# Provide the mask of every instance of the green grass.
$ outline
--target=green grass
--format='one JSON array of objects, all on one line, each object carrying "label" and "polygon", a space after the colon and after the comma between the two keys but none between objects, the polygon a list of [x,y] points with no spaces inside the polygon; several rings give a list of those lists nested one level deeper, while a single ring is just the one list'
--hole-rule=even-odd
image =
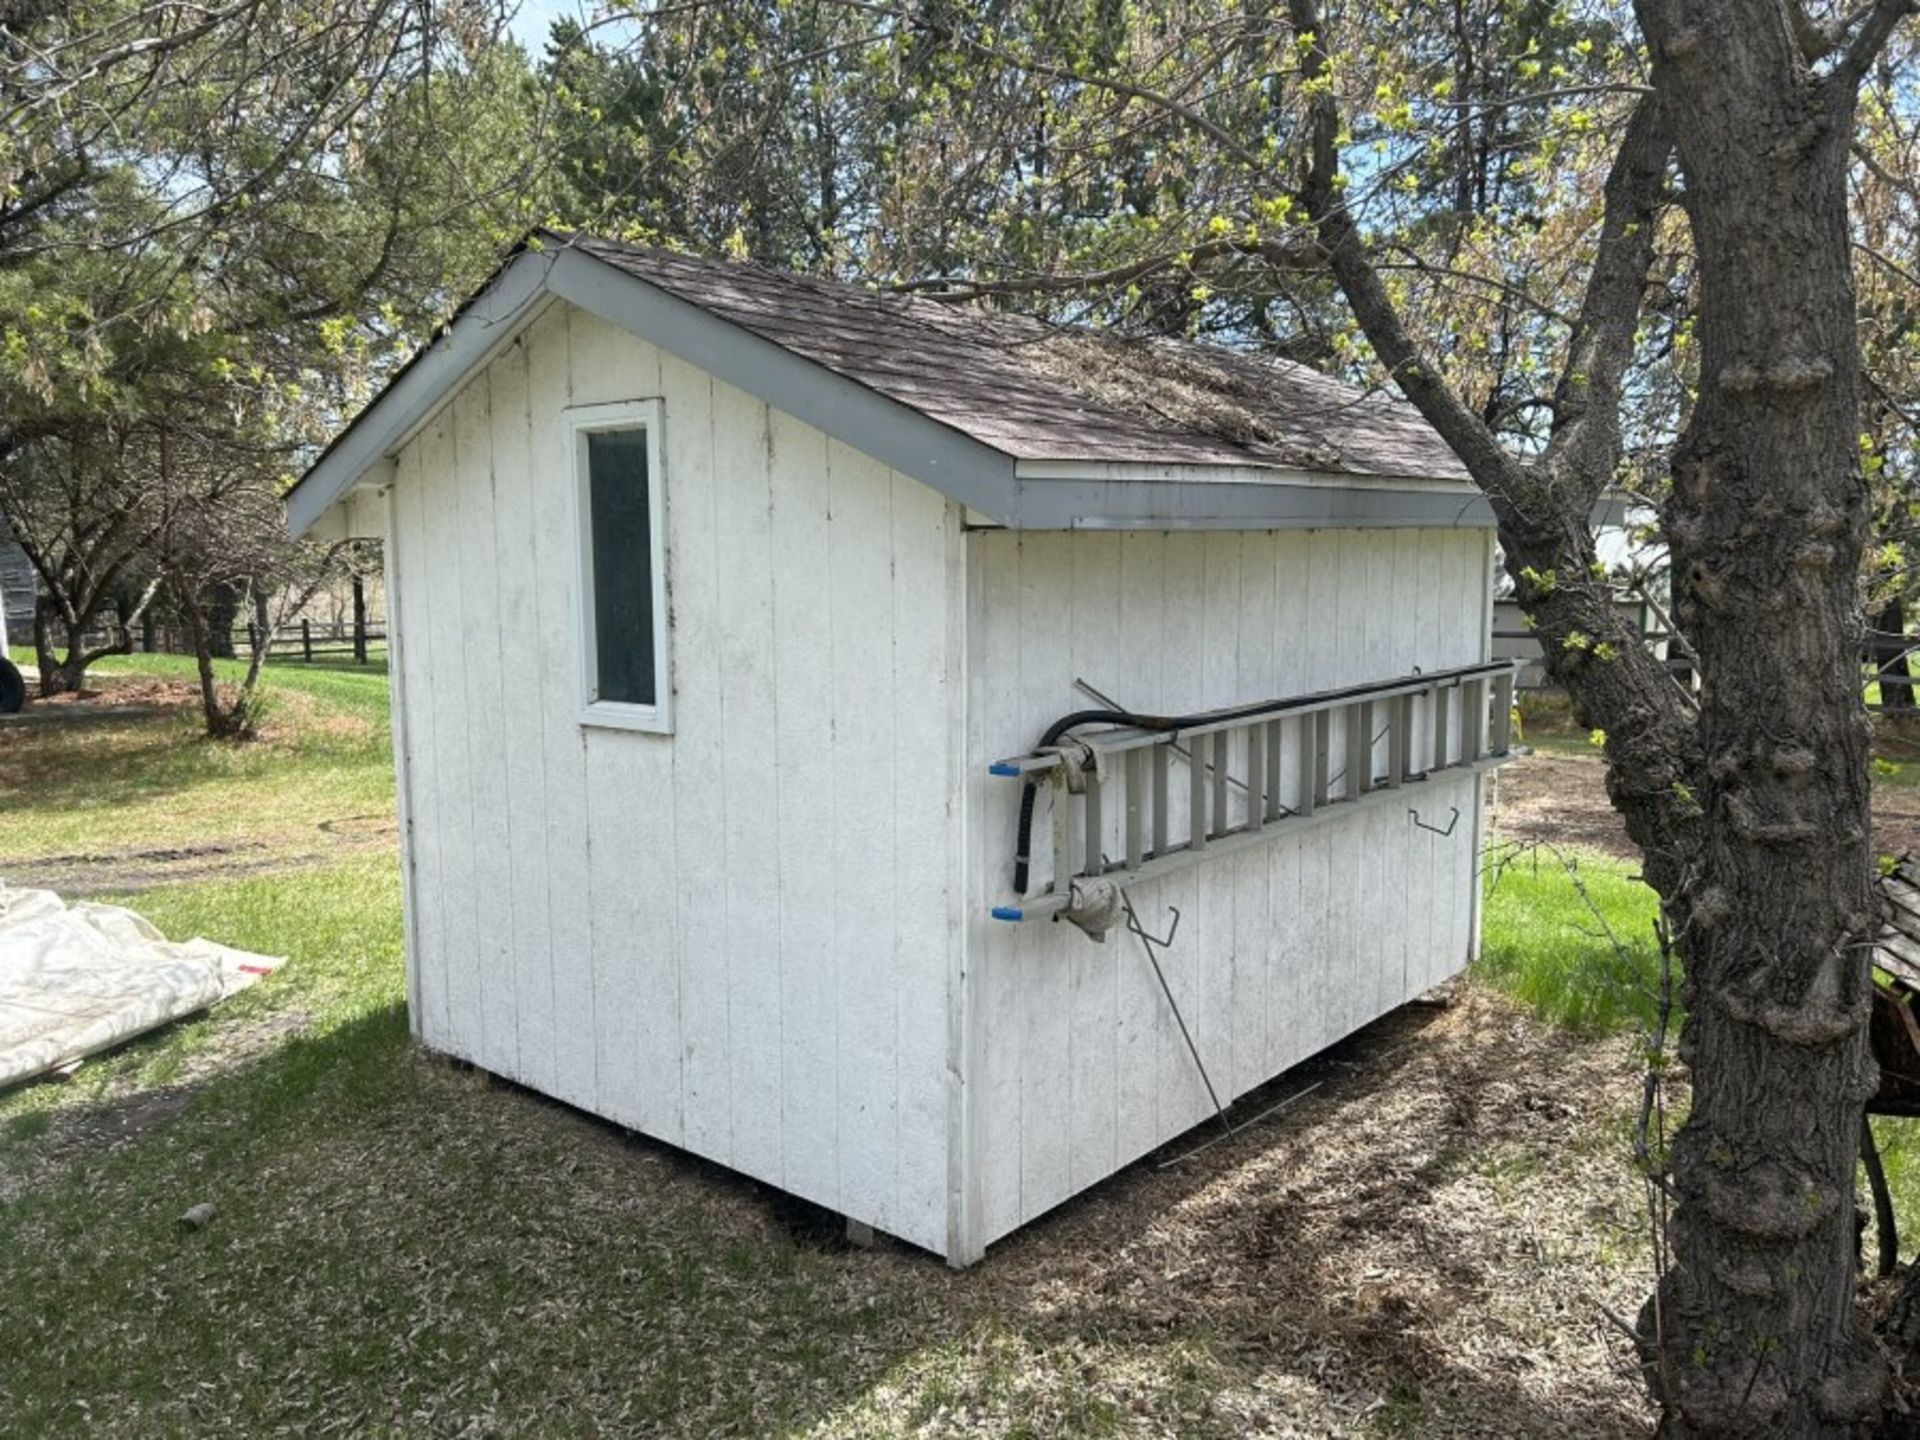
[{"label": "green grass", "polygon": [[[1636,864],[1595,852],[1513,848],[1495,844],[1485,867],[1482,950],[1473,975],[1523,1003],[1542,1017],[1587,1036],[1634,1029],[1649,1034],[1657,1017],[1661,958],[1652,930],[1658,907],[1651,890],[1638,880]],[[1920,1120],[1877,1117],[1872,1121],[1898,1216],[1903,1225],[1903,1253],[1911,1256],[1920,1219]],[[1669,1045],[1677,1040],[1682,1019],[1677,972]]]},{"label": "green grass", "polygon": [[1631,1025],[1650,1026],[1655,1018],[1660,990],[1660,956],[1652,929],[1659,910],[1654,893],[1638,879],[1637,865],[1595,852],[1495,845],[1485,866],[1482,949],[1476,972],[1481,979],[1516,997],[1547,1019],[1585,1033],[1604,1033]]},{"label": "green grass", "polygon": [[[578,1406],[620,1416],[631,1430],[681,1429],[689,1416],[734,1432],[803,1421],[860,1375],[827,1360],[863,1340],[875,1349],[910,1302],[842,1304],[828,1258],[731,1228],[702,1209],[698,1186],[646,1185],[663,1167],[612,1132],[423,1056],[407,1044],[394,866],[365,861],[316,874],[196,885],[142,896],[142,908],[172,934],[213,930],[223,940],[288,954],[287,967],[204,1019],[134,1044],[66,1086],[37,1086],[0,1103],[0,1157],[46,1141],[56,1115],[114,1090],[150,1089],[165,1058],[184,1068],[223,1037],[242,1036],[275,1018],[298,1017],[301,1029],[191,1086],[184,1110],[130,1145],[76,1166],[0,1208],[0,1430],[10,1433],[256,1434],[268,1431],[567,1433]],[[183,1229],[176,1217],[202,1201],[217,1207],[205,1231]]]},{"label": "green grass", "polygon": [[[353,816],[390,814],[393,806],[391,744],[385,666],[270,665],[262,682],[265,712],[262,737],[242,743],[208,741],[201,732],[198,707],[188,704],[136,716],[86,716],[8,727],[0,758],[0,861],[95,853],[105,845],[115,850],[250,842],[276,848],[310,844],[320,823]],[[129,656],[102,661],[93,674],[100,679],[142,677],[191,683],[195,672],[188,656]],[[237,662],[218,662],[223,678],[234,678],[244,668]]]},{"label": "green grass", "polygon": [[0,1094],[0,1125],[10,1138],[36,1138],[45,1128],[30,1117],[178,1082],[207,1060],[261,1035],[288,1034],[298,1027],[319,1034],[403,1003],[398,862],[393,856],[374,852],[328,868],[156,889],[134,897],[104,897],[135,908],[173,939],[204,936],[247,950],[289,958],[283,970],[207,1012],[159,1030],[88,1062],[65,1084],[29,1086]]},{"label": "green grass", "polygon": [[[1089,1334],[1050,1304],[989,1304],[991,1276],[952,1277],[931,1257],[822,1251],[774,1224],[756,1186],[418,1050],[407,1034],[398,862],[389,845],[330,862],[149,888],[128,901],[175,939],[196,934],[288,958],[282,969],[208,1012],[88,1061],[73,1077],[0,1095],[0,1435],[504,1434],[1104,1434],[1142,1430],[1105,1375],[1122,1372],[1159,1432],[1226,1437],[1240,1428],[1211,1398],[1248,1368],[1216,1350],[1202,1320],[1153,1318],[1139,1337]],[[288,667],[273,677],[286,704],[265,741],[234,747],[197,739],[189,714],[20,728],[6,735],[0,782],[11,848],[56,845],[104,856],[151,837],[197,840],[223,825],[273,837],[315,814],[390,805],[383,682],[376,676]],[[179,676],[185,662],[141,657],[103,669]],[[205,1229],[183,1227],[178,1217],[202,1202],[216,1207]]]}]

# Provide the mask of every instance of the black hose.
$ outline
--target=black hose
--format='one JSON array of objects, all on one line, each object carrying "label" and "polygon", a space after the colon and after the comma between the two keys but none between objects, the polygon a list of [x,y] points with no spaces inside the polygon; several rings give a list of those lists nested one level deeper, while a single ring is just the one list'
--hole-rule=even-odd
[{"label": "black hose", "polygon": [[[1149,715],[1115,709],[1096,709],[1072,712],[1050,724],[1035,750],[1043,749],[1057,742],[1066,732],[1081,725],[1098,723],[1128,725],[1147,730],[1168,731],[1271,714],[1276,718],[1309,705],[1323,704],[1381,688],[1378,684],[1358,684],[1277,701],[1269,700],[1226,709],[1171,716]],[[1015,861],[1014,894],[1025,896],[1029,875],[1031,831],[1038,781],[1030,775],[1023,780]],[[1500,670],[1500,662],[1484,662],[1421,677],[1429,684],[1445,684],[1472,675]]]},{"label": "black hose", "polygon": [[[1047,728],[1035,749],[1040,750],[1054,744],[1071,729],[1088,724],[1118,724],[1156,731],[1176,730],[1190,726],[1250,717],[1275,709],[1274,701],[1267,701],[1231,709],[1178,716],[1159,716],[1112,709],[1094,709],[1072,712],[1055,721]],[[1024,895],[1028,885],[1032,823],[1038,786],[1037,780],[1029,775],[1023,782],[1016,849],[1013,887],[1015,895]]]},{"label": "black hose", "polygon": [[[1173,728],[1169,725],[1148,723],[1152,717],[1143,717],[1119,710],[1093,709],[1073,712],[1053,722],[1044,733],[1035,749],[1042,749],[1053,744],[1070,729],[1083,724],[1103,723],[1140,726],[1151,729]],[[1030,776],[1023,781],[1015,858],[1014,893],[1023,896],[1028,885],[1031,829],[1038,783]]]}]

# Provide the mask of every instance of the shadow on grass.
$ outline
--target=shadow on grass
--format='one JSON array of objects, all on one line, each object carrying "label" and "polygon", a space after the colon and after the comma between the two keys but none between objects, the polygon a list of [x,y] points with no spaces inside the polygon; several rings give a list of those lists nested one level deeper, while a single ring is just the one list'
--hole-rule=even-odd
[{"label": "shadow on grass", "polygon": [[[74,1125],[132,1136],[0,1207],[0,1399],[15,1433],[127,1431],[251,1434],[269,1429],[744,1434],[988,1429],[1101,1434],[1116,1426],[1227,1436],[1249,1427],[1220,1397],[1278,1374],[1349,1409],[1373,1393],[1375,1433],[1418,1433],[1429,1410],[1498,1418],[1499,1434],[1607,1433],[1609,1427],[1455,1355],[1431,1333],[1434,1306],[1474,1306],[1489,1282],[1433,1229],[1431,1180],[1418,1166],[1354,1143],[1370,1112],[1400,1096],[1432,1015],[1403,1010],[1241,1103],[1248,1115],[1316,1079],[1323,1088],[1239,1137],[1164,1169],[1139,1163],[1018,1234],[965,1275],[900,1246],[853,1252],[794,1231],[794,1208],[766,1187],[413,1047],[401,1007],[387,1004],[202,1082],[62,1121],[30,1144],[58,1146]],[[1404,1274],[1356,1289],[1357,1252],[1400,1252]],[[1448,1078],[1449,1094],[1486,1089],[1502,1056]],[[217,1209],[205,1230],[184,1229],[177,1217],[199,1202]]]},{"label": "shadow on grass", "polygon": [[[0,756],[0,809],[30,827],[36,814],[60,820],[70,812],[178,797],[201,787],[233,784],[269,776],[293,784],[301,766],[322,766],[332,784],[349,769],[377,766],[384,775],[387,758],[356,736],[333,743],[304,737],[295,751],[269,743],[216,741],[203,734],[197,711],[175,707],[144,714],[86,717],[85,707],[75,706],[72,718],[20,727],[7,734]],[[0,826],[0,851],[21,849]]]}]

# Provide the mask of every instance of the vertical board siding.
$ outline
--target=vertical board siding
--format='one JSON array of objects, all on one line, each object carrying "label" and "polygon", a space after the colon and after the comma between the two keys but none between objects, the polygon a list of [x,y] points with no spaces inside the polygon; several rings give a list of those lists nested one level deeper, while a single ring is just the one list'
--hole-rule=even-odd
[{"label": "vertical board siding", "polygon": [[396,585],[404,587],[405,641],[392,652],[398,663],[391,683],[397,688],[408,736],[405,809],[408,816],[404,862],[411,867],[413,914],[408,930],[410,949],[406,958],[411,1029],[416,1038],[429,1045],[444,1046],[448,1034],[446,985],[440,967],[446,953],[442,915],[442,876],[435,713],[429,699],[433,633],[429,587],[419,578],[426,574],[424,487],[421,447],[410,447],[400,456],[392,498],[393,522],[387,543],[395,548],[393,566]]},{"label": "vertical board siding", "polygon": [[[890,477],[889,511],[892,525],[891,606],[891,702],[894,708],[893,840],[890,979],[895,1001],[896,1211],[893,1226],[908,1233],[947,1235],[949,1198],[950,985],[959,897],[950,892],[961,834],[950,806],[957,762],[955,712],[964,699],[949,688],[956,666],[952,611],[962,600],[964,551],[953,543],[962,513],[937,492],[895,472]],[[899,637],[940,636],[940,644],[919,644]],[[952,585],[928,583],[951,569]]]},{"label": "vertical board siding", "polygon": [[504,536],[504,544],[529,544],[538,588],[535,601],[536,648],[524,657],[518,681],[537,692],[541,701],[540,767],[546,796],[538,815],[543,827],[548,881],[545,895],[516,894],[516,909],[537,925],[543,912],[548,935],[553,1045],[542,1090],[585,1109],[597,1108],[595,1034],[591,962],[592,932],[587,848],[588,804],[585,737],[577,723],[578,698],[570,671],[575,641],[573,585],[577,551],[565,495],[563,410],[571,403],[570,309],[555,305],[521,337],[527,353],[529,458],[524,480],[531,508],[531,537]]},{"label": "vertical board siding", "polygon": [[780,1093],[782,977],[780,967],[778,742],[772,604],[770,419],[767,406],[717,382],[713,387],[716,412],[738,418],[713,429],[714,572],[716,579],[716,662],[720,685],[721,808],[725,931],[722,937],[727,996],[727,1129],[734,1152],[764,1155],[776,1181],[784,1183]]},{"label": "vertical board siding", "polygon": [[[1212,1114],[1206,1091],[1135,937],[1117,929],[1099,947],[1068,925],[994,923],[987,908],[1008,899],[1019,784],[986,775],[988,761],[1030,749],[1051,720],[1092,702],[1073,687],[1082,678],[1128,708],[1166,713],[1238,703],[1468,663],[1480,657],[1488,574],[1484,537],[1472,531],[1354,531],[1223,534],[974,534],[969,537],[969,813],[975,817],[969,949],[975,1064],[971,1150],[982,1198],[975,1247],[988,1243]],[[1144,924],[1163,932],[1175,905],[1183,914],[1175,945],[1162,956],[1167,979],[1223,1101],[1235,1098],[1457,971],[1468,958],[1476,780],[1457,776],[1406,786],[1407,807],[1386,805],[1131,888]],[[1414,829],[1405,809],[1456,805],[1464,812],[1452,839]],[[1300,800],[1297,723],[1288,722],[1279,785],[1286,804]],[[1033,887],[1051,874],[1048,798],[1036,805]],[[1388,763],[1384,739],[1350,755],[1336,726],[1331,770]],[[1186,831],[1187,765],[1173,760],[1174,834]],[[1109,854],[1120,845],[1118,790],[1105,818]],[[1231,775],[1244,779],[1245,749],[1233,747]],[[1246,797],[1230,786],[1230,814],[1244,816]]]},{"label": "vertical board siding", "polygon": [[497,733],[503,760],[508,879],[501,900],[525,897],[525,904],[511,903],[511,966],[518,1080],[545,1089],[552,1089],[554,1040],[546,835],[542,815],[545,794],[544,729],[540,688],[519,682],[528,658],[539,653],[538,599],[540,582],[533,548],[526,541],[534,526],[533,494],[525,482],[531,465],[527,347],[517,343],[502,353],[487,375],[491,433],[494,519],[492,564],[498,592],[488,600],[494,619],[501,724]]},{"label": "vertical board siding", "polygon": [[[402,450],[394,506],[397,568],[408,629],[397,672],[407,716],[418,1034],[429,1044],[934,1249],[949,1250],[950,1012],[961,901],[957,695],[965,577],[959,511],[934,492],[572,307],[551,306]],[[674,735],[580,725],[577,546],[567,494],[566,406],[662,398]]]},{"label": "vertical board siding", "polygon": [[[1073,946],[1067,954],[1068,1026],[1068,1103],[1073,1122],[1068,1154],[1069,1185],[1073,1191],[1083,1188],[1116,1169],[1117,1083],[1117,972],[1108,951],[1096,945]],[[1119,533],[1069,537],[1069,553],[1064,557],[1071,576],[1070,619],[1076,655],[1112,655],[1121,648],[1120,611],[1120,537]],[[1111,857],[1122,852],[1120,807],[1108,806],[1104,814],[1103,835],[1087,837],[1086,844]]]},{"label": "vertical board siding", "polygon": [[[898,707],[922,702],[893,691],[893,595],[891,473],[878,462],[836,441],[827,448],[831,525],[828,552],[835,708],[833,732],[835,808],[830,838],[835,876],[828,897],[834,908],[839,1032],[835,1071],[839,1102],[838,1188],[843,1197],[863,1196],[877,1225],[892,1232],[897,1222],[897,1030],[901,1020],[895,986],[893,937],[897,848],[892,805],[897,763],[894,719]],[[922,1017],[944,1034],[944,1015]],[[909,856],[909,864],[934,860]]]},{"label": "vertical board siding", "polygon": [[466,694],[467,766],[465,780],[469,810],[473,896],[463,920],[470,926],[471,962],[479,983],[480,1039],[476,1060],[493,1072],[520,1079],[511,878],[512,810],[505,802],[508,761],[500,699],[503,692],[494,516],[496,487],[488,385],[468,385],[453,403],[455,508],[458,516],[459,619],[462,686]]}]

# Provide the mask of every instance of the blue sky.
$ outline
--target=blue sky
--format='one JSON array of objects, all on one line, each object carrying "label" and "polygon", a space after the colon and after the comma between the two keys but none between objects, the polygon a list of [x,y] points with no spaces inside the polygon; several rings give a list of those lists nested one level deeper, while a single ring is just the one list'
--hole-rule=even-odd
[{"label": "blue sky", "polygon": [[590,12],[586,0],[522,0],[508,30],[535,58],[544,53],[546,37],[553,21],[566,14],[585,22]]}]

